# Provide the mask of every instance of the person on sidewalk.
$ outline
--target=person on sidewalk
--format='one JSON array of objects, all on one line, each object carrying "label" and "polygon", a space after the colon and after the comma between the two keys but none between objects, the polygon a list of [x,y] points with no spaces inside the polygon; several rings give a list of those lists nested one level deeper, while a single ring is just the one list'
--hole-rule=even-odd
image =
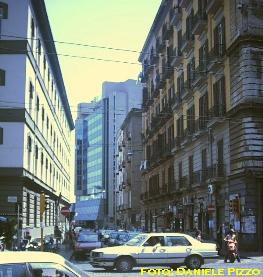
[{"label": "person on sidewalk", "polygon": [[232,227],[232,229],[230,229],[228,233],[224,239],[226,246],[226,250],[225,254],[224,263],[226,263],[228,259],[228,250],[227,245],[229,240],[231,240],[235,242],[236,246],[236,258],[239,263],[241,262],[240,257],[238,253],[238,249],[237,244],[238,246],[237,237],[235,233],[235,231]]},{"label": "person on sidewalk", "polygon": [[58,248],[59,244],[61,244],[62,237],[62,233],[58,226],[56,225],[54,229],[54,234],[56,241],[56,248]]}]

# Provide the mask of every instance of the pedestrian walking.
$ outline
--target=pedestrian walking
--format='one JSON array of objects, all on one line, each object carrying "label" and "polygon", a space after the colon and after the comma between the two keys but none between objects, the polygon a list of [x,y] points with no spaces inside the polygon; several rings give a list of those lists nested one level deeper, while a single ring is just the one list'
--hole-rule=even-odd
[{"label": "pedestrian walking", "polygon": [[56,225],[54,229],[54,234],[56,241],[56,248],[58,248],[58,245],[61,244],[62,234],[62,233],[58,226]]},{"label": "pedestrian walking", "polygon": [[226,263],[229,258],[228,243],[229,241],[233,241],[235,244],[236,248],[235,253],[236,251],[236,258],[238,262],[241,262],[240,257],[238,253],[238,246],[237,248],[238,243],[236,233],[234,229],[232,228],[231,228],[224,239],[226,246],[226,250],[225,254],[224,263]]}]

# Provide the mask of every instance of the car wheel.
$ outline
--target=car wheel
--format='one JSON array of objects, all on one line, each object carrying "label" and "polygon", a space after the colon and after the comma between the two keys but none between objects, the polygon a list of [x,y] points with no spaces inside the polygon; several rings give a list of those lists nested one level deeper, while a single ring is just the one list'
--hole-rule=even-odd
[{"label": "car wheel", "polygon": [[188,257],[185,263],[185,264],[187,268],[192,270],[195,269],[199,269],[202,265],[202,258],[200,256],[196,255],[191,255],[193,256]]},{"label": "car wheel", "polygon": [[107,266],[102,268],[105,269],[107,271],[113,271],[114,267],[112,266]]},{"label": "car wheel", "polygon": [[121,257],[123,258],[119,258],[116,263],[116,268],[118,272],[128,272],[132,270],[133,266],[133,260],[132,262],[131,258],[127,257]]}]

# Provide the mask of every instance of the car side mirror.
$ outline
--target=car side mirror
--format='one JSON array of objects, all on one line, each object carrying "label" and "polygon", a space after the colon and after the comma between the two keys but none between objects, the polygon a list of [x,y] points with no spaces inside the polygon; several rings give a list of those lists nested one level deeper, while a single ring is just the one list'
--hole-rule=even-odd
[{"label": "car side mirror", "polygon": [[155,252],[160,246],[161,248],[161,244],[159,243],[158,243],[153,247],[153,252]]}]

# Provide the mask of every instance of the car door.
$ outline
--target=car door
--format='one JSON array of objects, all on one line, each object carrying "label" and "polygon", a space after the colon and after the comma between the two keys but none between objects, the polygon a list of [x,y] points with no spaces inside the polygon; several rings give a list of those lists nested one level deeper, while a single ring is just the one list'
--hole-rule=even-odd
[{"label": "car door", "polygon": [[164,244],[164,237],[162,236],[150,236],[146,242],[141,246],[138,255],[138,263],[141,265],[153,265],[164,264],[166,263],[167,255],[166,250]]},{"label": "car door", "polygon": [[172,235],[168,235],[165,240],[166,244],[167,256],[167,263],[170,264],[183,263],[186,257],[190,254],[192,250],[192,246],[190,242],[187,238],[182,235],[176,235],[178,236]]}]

